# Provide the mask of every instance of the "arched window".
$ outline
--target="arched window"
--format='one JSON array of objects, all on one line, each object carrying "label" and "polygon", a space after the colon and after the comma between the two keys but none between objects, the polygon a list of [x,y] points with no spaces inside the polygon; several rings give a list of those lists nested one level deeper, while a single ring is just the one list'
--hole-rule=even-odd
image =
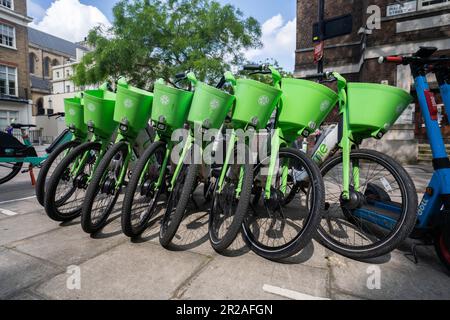
[{"label": "arched window", "polygon": [[30,73],[33,74],[35,73],[35,63],[37,59],[36,60],[36,55],[34,53],[30,53],[29,56],[29,63]]},{"label": "arched window", "polygon": [[51,59],[48,57],[47,56],[44,60],[43,64],[45,65],[43,67],[44,71],[44,77],[50,77],[50,71]]},{"label": "arched window", "polygon": [[36,104],[37,110],[37,115],[45,115],[44,102],[42,97],[41,97],[37,100]]}]

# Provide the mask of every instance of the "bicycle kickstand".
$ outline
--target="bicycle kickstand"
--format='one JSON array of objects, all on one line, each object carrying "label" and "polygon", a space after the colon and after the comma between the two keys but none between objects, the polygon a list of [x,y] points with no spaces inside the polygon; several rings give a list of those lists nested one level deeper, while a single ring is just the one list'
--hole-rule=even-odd
[{"label": "bicycle kickstand", "polygon": [[[411,246],[411,253],[406,253],[405,256],[407,258],[415,264],[418,265],[419,263],[419,259],[417,251],[418,246],[419,247],[425,247],[430,245],[423,243],[416,243]],[[413,260],[412,260],[408,257],[412,257]]]},{"label": "bicycle kickstand", "polygon": [[33,167],[30,163],[29,170],[30,177],[32,185],[33,186],[37,185],[36,184],[36,180],[33,169]]}]

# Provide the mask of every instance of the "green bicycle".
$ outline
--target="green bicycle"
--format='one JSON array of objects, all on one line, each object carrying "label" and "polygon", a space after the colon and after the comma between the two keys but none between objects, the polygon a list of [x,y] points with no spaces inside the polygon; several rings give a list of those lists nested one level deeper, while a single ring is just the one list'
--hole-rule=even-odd
[{"label": "green bicycle", "polygon": [[155,84],[151,119],[157,132],[156,140],[143,154],[133,169],[133,173],[128,184],[122,208],[121,223],[124,234],[129,237],[134,238],[142,234],[147,227],[148,222],[157,212],[160,205],[160,198],[167,193],[169,188],[167,182],[173,174],[176,166],[170,160],[175,144],[171,137],[175,130],[183,128],[187,119],[193,97],[193,92],[181,89],[178,84],[187,79],[189,83],[189,89],[198,82],[193,73],[183,73],[176,76],[175,87],[166,85],[162,79]]},{"label": "green bicycle", "polygon": [[153,94],[149,92],[130,86],[122,79],[118,82],[116,101],[113,120],[120,125],[115,143],[102,157],[86,191],[86,196],[83,203],[81,213],[81,224],[84,231],[91,234],[98,232],[106,225],[109,216],[114,208],[123,187],[127,184],[126,180],[131,174],[130,170],[132,163],[138,159],[147,145],[153,141],[151,137],[140,141],[139,136],[145,135],[146,130],[151,113],[153,98]]},{"label": "green bicycle", "polygon": [[192,197],[199,180],[207,184],[211,169],[197,163],[203,163],[204,150],[211,143],[207,141],[199,141],[195,138],[198,134],[202,136],[209,130],[217,130],[221,128],[235,100],[234,96],[222,90],[226,83],[235,83],[235,78],[230,72],[226,72],[224,76],[216,87],[213,87],[201,82],[195,83],[195,91],[188,116],[187,121],[191,127],[185,140],[181,155],[169,184],[169,195],[161,225],[159,237],[160,242],[163,247],[168,247],[172,241],[179,227],[184,216],[189,202]]},{"label": "green bicycle", "polygon": [[74,149],[85,142],[89,140],[89,134],[87,126],[84,120],[84,115],[83,111],[84,103],[81,97],[73,97],[75,98],[65,100],[65,121],[68,129],[72,134],[72,139],[66,143],[60,144],[57,143],[57,147],[50,147],[48,151],[51,151],[49,156],[42,166],[37,179],[35,190],[37,199],[40,205],[45,206],[45,191],[46,185],[56,168],[63,159]]},{"label": "green bicycle", "polygon": [[[251,79],[239,79],[232,83],[236,100],[231,119],[232,128],[228,133],[226,153],[223,165],[218,174],[214,184],[211,208],[209,219],[209,237],[211,245],[217,252],[222,253],[231,245],[241,230],[242,223],[248,210],[253,182],[253,166],[254,162],[252,148],[255,141],[257,132],[265,128],[279,101],[282,93],[277,86],[282,77],[278,71],[272,68],[270,72],[273,79],[274,87]],[[246,66],[243,70],[252,70],[252,66]]]},{"label": "green bicycle", "polygon": [[[266,133],[267,147],[267,152],[258,154],[258,163],[254,166],[252,187],[248,195],[250,207],[242,222],[242,228],[245,240],[249,247],[257,254],[267,259],[278,260],[290,257],[296,254],[309,244],[315,234],[319,224],[324,201],[324,187],[319,167],[305,153],[289,147],[300,136],[308,136],[316,130],[317,126],[321,124],[337,102],[337,95],[331,90],[324,86],[308,81],[282,78],[277,70],[267,65],[245,66],[245,70],[252,70],[257,74],[268,74],[272,76],[274,88],[282,90],[281,100],[275,103],[276,113],[269,126],[270,132]],[[303,172],[303,183],[296,189],[298,172]],[[298,190],[293,196],[293,190]],[[244,194],[241,198],[248,198]]]},{"label": "green bicycle", "polygon": [[336,72],[324,74],[330,81],[337,81],[338,87],[341,122],[339,126],[341,133],[337,142],[341,152],[326,161],[321,167],[326,189],[326,206],[319,230],[319,238],[326,247],[342,255],[356,259],[366,259],[378,257],[389,253],[400,245],[409,235],[416,224],[417,216],[418,198],[414,183],[404,168],[390,157],[373,150],[361,150],[359,147],[366,138],[381,139],[389,130],[412,101],[412,97],[402,89],[378,84],[358,83],[347,83],[346,79]]},{"label": "green bicycle", "polygon": [[[45,209],[48,216],[55,221],[63,222],[70,221],[78,217],[81,213],[81,207],[86,196],[86,190],[92,179],[94,173],[99,165],[100,161],[105,155],[110,146],[111,141],[118,124],[113,118],[115,107],[116,94],[107,91],[105,86],[103,89],[95,90],[89,90],[83,93],[85,107],[76,109],[80,112],[73,115],[75,121],[80,122],[82,118],[92,136],[90,140],[82,144],[69,153],[57,167],[49,180],[45,195]],[[65,102],[70,106],[72,101],[69,100]]]}]

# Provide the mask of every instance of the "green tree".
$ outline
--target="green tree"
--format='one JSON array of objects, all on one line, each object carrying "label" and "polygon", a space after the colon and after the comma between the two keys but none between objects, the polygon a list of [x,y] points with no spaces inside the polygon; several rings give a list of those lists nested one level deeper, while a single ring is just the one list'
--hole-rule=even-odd
[{"label": "green tree", "polygon": [[156,79],[162,78],[169,82],[179,72],[194,71],[200,80],[211,82],[217,81],[220,76],[233,65],[239,65],[245,62],[242,52],[248,49],[260,47],[261,28],[259,23],[253,18],[246,18],[240,10],[231,5],[223,5],[213,0],[136,0],[132,1],[120,0],[114,8],[114,25],[109,29],[95,28],[88,35],[88,43],[96,49],[86,55],[76,69],[74,80],[77,85],[93,84],[108,80],[116,81],[121,75],[127,77],[132,84],[144,88],[149,88]]}]

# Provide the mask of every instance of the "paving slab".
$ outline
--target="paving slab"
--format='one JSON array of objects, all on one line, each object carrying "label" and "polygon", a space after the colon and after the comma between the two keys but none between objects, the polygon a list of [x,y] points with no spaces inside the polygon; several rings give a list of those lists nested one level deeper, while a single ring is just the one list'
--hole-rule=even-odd
[{"label": "paving slab", "polygon": [[68,290],[66,283],[69,275],[65,274],[59,275],[38,287],[35,292],[56,299],[104,299],[108,300],[147,299],[170,299],[174,293],[186,280],[206,263],[209,259],[202,255],[186,252],[171,252],[149,243],[137,244],[126,243],[115,248],[80,265],[81,279],[81,290]]},{"label": "paving slab", "polygon": [[115,223],[108,225],[100,235],[93,237],[83,232],[77,219],[71,226],[65,227],[61,227],[55,230],[11,244],[10,247],[14,247],[17,250],[52,262],[62,266],[77,265],[118,245],[125,242],[126,238],[122,233],[114,234],[115,231],[120,230],[120,226]]},{"label": "paving slab", "polygon": [[21,215],[30,213],[34,213],[45,214],[45,212],[44,208],[39,205],[37,200],[34,197],[33,199],[29,199],[18,201],[9,202],[1,204],[0,205],[0,209],[2,209],[10,211],[16,214],[17,215]]},{"label": "paving slab", "polygon": [[34,213],[28,214],[15,216],[0,220],[0,245],[4,245],[31,237],[40,234],[44,233],[51,230],[57,229],[59,225],[57,222],[52,221],[47,217],[43,214]]},{"label": "paving slab", "polygon": [[[352,260],[333,254],[330,258],[330,266],[332,270],[331,285],[332,289],[345,292],[347,294],[370,299],[389,299],[387,300],[412,299],[441,299],[446,300],[450,299],[450,278],[439,265],[436,261],[431,263],[423,260],[417,265],[408,259],[403,252],[396,250],[389,255],[373,262],[360,262]],[[379,268],[380,280],[380,288],[368,289],[368,280],[371,287],[375,283],[373,278],[369,278],[377,273],[374,268]]]},{"label": "paving slab", "polygon": [[55,266],[33,257],[9,249],[7,250],[0,251],[0,299],[4,299],[13,294],[33,284],[46,278],[48,278],[61,272],[61,268]]},{"label": "paving slab", "polygon": [[264,285],[268,285],[290,290],[309,295],[321,298],[328,298],[328,289],[329,271],[324,269],[311,267],[299,264],[282,264],[269,261],[252,254],[247,255],[233,258],[218,256],[211,262],[191,281],[182,289],[178,292],[177,299],[184,299],[192,300],[201,299],[221,299],[225,300],[236,299],[250,299],[254,300],[273,299],[282,299],[282,297],[268,293],[263,290]]}]

